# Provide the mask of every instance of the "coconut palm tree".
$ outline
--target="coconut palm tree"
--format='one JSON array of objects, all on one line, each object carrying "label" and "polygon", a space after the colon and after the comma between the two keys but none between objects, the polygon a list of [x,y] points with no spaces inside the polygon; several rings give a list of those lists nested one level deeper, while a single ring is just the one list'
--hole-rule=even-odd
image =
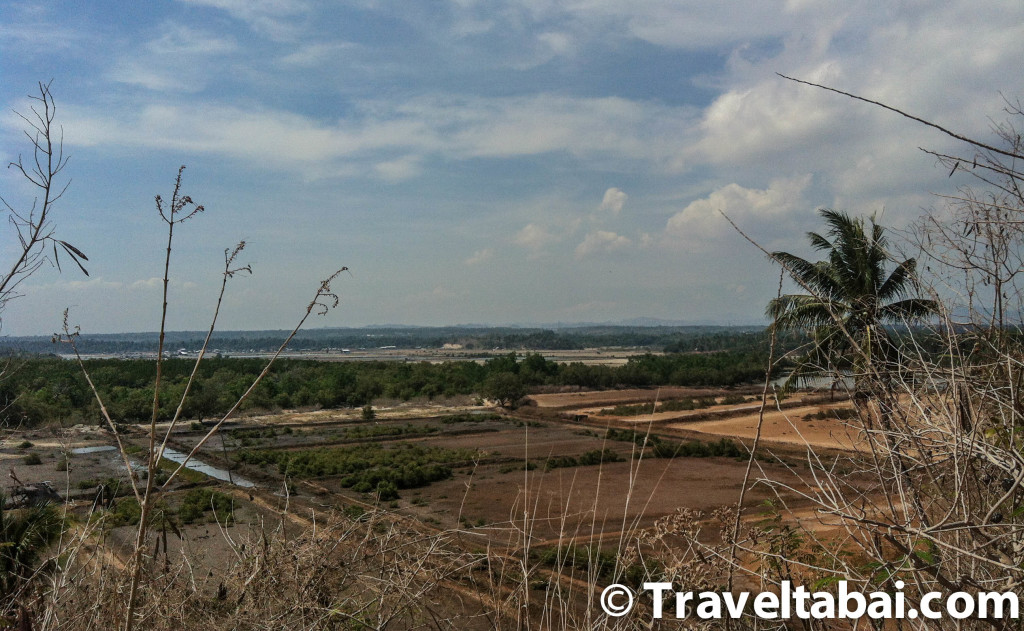
[{"label": "coconut palm tree", "polygon": [[769,303],[766,312],[779,330],[807,331],[813,335],[813,346],[794,372],[790,382],[816,368],[852,370],[857,377],[865,375],[874,360],[885,356],[892,348],[884,325],[910,322],[937,313],[937,302],[916,296],[915,259],[906,259],[887,272],[887,263],[890,259],[883,227],[876,224],[874,218],[853,218],[843,211],[824,209],[819,212],[828,226],[827,234],[807,233],[813,248],[826,253],[825,261],[811,262],[787,252],[772,252],[772,256],[808,294],[781,295]]}]

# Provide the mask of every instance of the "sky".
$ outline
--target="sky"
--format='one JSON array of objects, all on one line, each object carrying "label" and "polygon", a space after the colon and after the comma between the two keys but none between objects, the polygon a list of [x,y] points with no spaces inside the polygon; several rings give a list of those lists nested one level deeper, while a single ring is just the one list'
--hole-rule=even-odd
[{"label": "sky", "polygon": [[[816,210],[827,207],[876,216],[896,232],[945,204],[939,196],[967,183],[919,149],[956,150],[955,140],[873,106],[782,79],[777,73],[819,82],[889,104],[988,141],[1009,100],[1020,98],[1024,44],[1024,5],[1018,0],[983,2],[753,0],[347,0],[4,1],[0,6],[0,159],[5,164],[30,150],[15,112],[28,113],[38,81],[52,82],[71,183],[54,211],[56,235],[88,254],[88,278],[69,265],[46,265],[20,287],[22,296],[2,307],[0,335],[49,335],[60,328],[65,307],[83,332],[154,331],[159,325],[166,228],[155,211],[154,195],[170,196],[178,166],[186,165],[182,189],[206,210],[176,230],[171,265],[169,329],[206,329],[214,309],[225,249],[247,242],[239,261],[254,270],[230,281],[218,325],[226,329],[286,329],[296,324],[323,279],[342,266],[350,268],[333,284],[341,306],[309,326],[420,325],[605,322],[641,317],[719,324],[762,323],[764,306],[778,291],[778,271],[722,217],[723,212],[763,248],[810,255],[804,233],[822,228]],[[0,170],[0,195],[18,209],[32,206],[32,191],[13,169]],[[6,221],[0,235],[0,268],[10,266],[17,244]]]}]

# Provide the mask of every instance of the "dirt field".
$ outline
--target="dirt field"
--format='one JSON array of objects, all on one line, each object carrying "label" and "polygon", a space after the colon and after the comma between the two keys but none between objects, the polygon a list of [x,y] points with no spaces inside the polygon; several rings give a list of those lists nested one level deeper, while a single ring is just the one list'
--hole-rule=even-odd
[{"label": "dirt field", "polygon": [[[683,388],[536,395],[522,414],[500,414],[465,401],[403,403],[376,407],[376,418],[364,421],[361,410],[293,412],[237,420],[201,451],[198,458],[215,467],[228,467],[257,486],[247,490],[194,472],[177,480],[164,495],[173,507],[189,489],[208,485],[232,496],[236,522],[225,532],[239,537],[253,524],[281,524],[274,506],[283,506],[285,482],[276,465],[240,465],[233,462],[240,450],[261,450],[285,454],[332,448],[352,450],[369,443],[389,449],[403,445],[442,448],[472,455],[451,464],[451,477],[415,488],[399,489],[399,498],[387,501],[380,507],[423,524],[426,529],[457,530],[468,545],[508,547],[597,540],[614,548],[624,531],[633,532],[684,506],[709,514],[717,508],[733,506],[739,495],[746,466],[745,459],[684,457],[655,459],[649,446],[643,456],[633,443],[606,439],[607,428],[635,426],[677,441],[680,436],[716,441],[723,437],[752,439],[757,420],[757,406],[748,402],[687,411],[628,417],[597,415],[602,408],[656,400],[732,395],[738,391]],[[96,428],[79,427],[60,431],[17,432],[0,445],[0,464],[24,485],[49,480],[60,494],[78,502],[76,510],[86,516],[98,482],[113,477],[127,485],[127,470],[118,452],[75,453],[75,449],[113,445],[111,434]],[[766,413],[763,438],[768,444],[848,449],[856,445],[855,437],[836,418],[817,418],[832,408],[817,404]],[[345,485],[343,475],[290,479],[291,520],[332,509],[361,510],[375,503],[375,494],[358,492]],[[182,528],[184,541],[172,542],[171,551],[207,549],[212,564],[231,551],[213,540],[225,537],[218,525],[208,520]],[[788,464],[760,462],[761,475],[797,488],[801,487],[799,457]],[[187,451],[207,430],[186,422],[174,433],[172,446]],[[746,509],[752,516],[760,503],[775,496],[766,485],[754,485],[747,494]],[[621,461],[587,464],[571,461],[604,450]],[[143,457],[145,436],[137,429],[130,440],[137,460]],[[132,526],[111,530],[111,543],[131,539]],[[569,421],[574,414],[587,414],[587,424]],[[28,455],[36,453],[40,464],[29,464]],[[787,497],[798,511],[802,504],[794,497]]]},{"label": "dirt field", "polygon": [[[631,403],[644,403],[689,397],[700,397],[721,395],[723,390],[713,388],[693,388],[668,386],[659,388],[641,388],[599,391],[541,394],[532,395],[528,398],[541,408],[577,408],[582,409]],[[737,390],[734,392],[745,392],[745,390]]]},{"label": "dirt field", "polygon": [[[818,404],[781,411],[777,410],[766,412],[762,426],[762,439],[771,443],[836,449],[856,449],[864,444],[856,429],[847,422],[834,418],[821,419],[812,417],[822,408]],[[716,436],[745,438],[752,440],[756,433],[759,416],[755,413],[733,418],[682,423],[670,423],[664,427],[668,429],[681,429]]]}]

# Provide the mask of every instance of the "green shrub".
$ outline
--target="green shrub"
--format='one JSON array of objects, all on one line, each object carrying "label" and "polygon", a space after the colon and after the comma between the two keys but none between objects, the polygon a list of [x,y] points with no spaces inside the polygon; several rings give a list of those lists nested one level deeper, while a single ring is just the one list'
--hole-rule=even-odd
[{"label": "green shrub", "polygon": [[537,466],[534,462],[527,460],[528,461],[517,463],[510,463],[499,466],[498,473],[507,473],[526,470],[527,471],[535,470]]},{"label": "green shrub", "polygon": [[23,463],[26,465],[39,465],[43,463],[38,453],[30,453],[23,458]]},{"label": "green shrub", "polygon": [[469,449],[450,449],[403,443],[385,446],[376,442],[335,448],[321,448],[284,452],[272,450],[242,451],[237,454],[238,462],[256,465],[275,464],[280,473],[302,478],[314,478],[339,475],[341,486],[360,492],[374,492],[382,480],[389,480],[398,490],[422,487],[436,481],[446,479],[452,475],[451,463],[471,461],[478,456],[478,451]]},{"label": "green shrub", "polygon": [[466,423],[464,422],[476,423],[493,420],[499,420],[502,418],[499,414],[493,413],[482,414],[462,413],[441,417],[440,422],[444,424]]},{"label": "green shrub", "polygon": [[631,442],[637,445],[642,445],[646,442],[649,446],[661,441],[659,437],[642,432],[638,432],[635,430],[626,430],[611,428],[606,433],[606,439],[627,442]]},{"label": "green shrub", "polygon": [[598,412],[598,415],[631,416],[638,416],[655,412],[655,403],[644,403],[646,404],[624,405],[619,405],[609,409],[603,409]]},{"label": "green shrub", "polygon": [[135,497],[125,497],[115,502],[113,506],[108,512],[106,518],[106,524],[111,527],[115,527],[129,525],[137,525],[141,516],[141,508]]},{"label": "green shrub", "polygon": [[654,457],[663,458],[690,457],[696,458],[717,457],[745,458],[749,455],[747,451],[729,439],[725,438],[714,442],[705,442],[693,440],[682,443],[664,441],[655,445],[653,452]]},{"label": "green shrub", "polygon": [[545,463],[545,471],[558,468],[571,468],[581,466],[588,466],[621,461],[622,459],[618,454],[608,448],[601,450],[593,450],[586,452],[578,457],[570,456],[560,456],[549,458]]},{"label": "green shrub", "polygon": [[386,480],[381,480],[377,483],[376,494],[379,501],[383,502],[397,499],[399,497],[397,485],[393,481],[385,479]]},{"label": "green shrub", "polygon": [[344,507],[342,513],[347,517],[354,520],[359,520],[363,518],[365,514],[365,510],[361,506],[355,505],[349,505]]},{"label": "green shrub", "polygon": [[201,488],[188,491],[183,498],[177,512],[182,523],[189,524],[205,519],[207,513],[213,511],[212,516],[216,521],[229,524],[233,522],[233,513],[234,505],[233,500],[229,495],[207,488]]}]

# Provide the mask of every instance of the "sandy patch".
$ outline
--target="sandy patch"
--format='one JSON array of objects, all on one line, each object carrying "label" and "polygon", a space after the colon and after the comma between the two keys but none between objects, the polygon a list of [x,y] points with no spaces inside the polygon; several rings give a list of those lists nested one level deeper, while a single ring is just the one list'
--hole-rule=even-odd
[{"label": "sandy patch", "polygon": [[[762,440],[793,445],[852,450],[862,448],[865,444],[857,428],[849,422],[831,418],[825,419],[809,418],[821,409],[819,404],[780,411],[776,410],[765,413],[762,428]],[[678,429],[718,436],[751,439],[755,438],[759,416],[755,413],[727,419],[672,423],[660,427],[670,429]]]}]

